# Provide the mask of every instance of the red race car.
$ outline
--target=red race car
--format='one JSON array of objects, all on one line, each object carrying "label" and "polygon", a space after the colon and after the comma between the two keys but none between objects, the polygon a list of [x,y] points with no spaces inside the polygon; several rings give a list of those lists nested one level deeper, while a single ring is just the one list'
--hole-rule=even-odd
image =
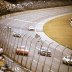
[{"label": "red race car", "polygon": [[26,47],[26,49],[22,47],[21,48],[17,48],[16,50],[16,54],[19,55],[28,55],[29,53],[29,51]]}]

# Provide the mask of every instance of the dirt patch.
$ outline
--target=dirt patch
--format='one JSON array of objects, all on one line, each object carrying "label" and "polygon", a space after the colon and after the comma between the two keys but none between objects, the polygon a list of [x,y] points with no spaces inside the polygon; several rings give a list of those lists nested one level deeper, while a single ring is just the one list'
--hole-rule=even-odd
[{"label": "dirt patch", "polygon": [[49,21],[50,22],[48,22],[44,25],[43,30],[46,35],[52,39],[65,46],[66,47],[70,48],[71,50],[72,48],[72,26],[70,25],[70,21],[69,20],[72,16],[72,14],[67,15],[63,16],[62,16]]}]

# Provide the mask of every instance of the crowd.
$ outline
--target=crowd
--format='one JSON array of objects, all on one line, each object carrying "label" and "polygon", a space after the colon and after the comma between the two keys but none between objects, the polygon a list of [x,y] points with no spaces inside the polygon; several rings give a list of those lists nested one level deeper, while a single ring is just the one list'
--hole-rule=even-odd
[{"label": "crowd", "polygon": [[3,49],[4,48],[0,48],[0,72],[13,72],[9,67],[9,66],[6,62],[6,60],[4,56]]},{"label": "crowd", "polygon": [[14,12],[27,10],[34,9],[45,8],[50,7],[61,6],[68,5],[72,5],[72,2],[62,1],[54,1],[56,2],[52,1],[54,2],[48,1],[35,1],[37,0],[33,1],[27,1],[15,3],[12,3],[5,0],[0,0],[0,15],[2,15]]}]

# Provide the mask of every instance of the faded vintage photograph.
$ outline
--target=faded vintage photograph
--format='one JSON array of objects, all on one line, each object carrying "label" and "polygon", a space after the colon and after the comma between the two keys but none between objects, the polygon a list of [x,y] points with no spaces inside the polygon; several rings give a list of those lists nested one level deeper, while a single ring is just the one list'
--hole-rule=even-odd
[{"label": "faded vintage photograph", "polygon": [[0,72],[72,72],[72,0],[0,0]]}]

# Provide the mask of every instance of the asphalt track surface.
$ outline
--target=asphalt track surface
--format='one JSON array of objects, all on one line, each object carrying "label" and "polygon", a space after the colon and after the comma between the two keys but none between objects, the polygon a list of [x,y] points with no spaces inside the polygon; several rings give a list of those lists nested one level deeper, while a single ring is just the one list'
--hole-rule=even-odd
[{"label": "asphalt track surface", "polygon": [[[28,29],[29,26],[34,26],[35,27],[39,23],[48,18],[50,18],[58,15],[67,14],[67,13],[72,13],[72,8],[70,6],[65,6],[65,7],[46,8],[48,9],[32,10],[32,11],[21,12],[22,13],[16,14],[15,16],[12,16],[5,19],[0,20],[0,26],[2,26],[4,30],[3,32],[6,32],[6,33],[3,33],[3,35],[4,37],[1,37],[3,39],[3,41],[7,43],[8,42],[9,45],[10,45],[10,48],[8,48],[8,50],[6,50],[7,48],[4,50],[8,52],[6,54],[8,54],[10,57],[14,58],[15,60],[18,61],[18,63],[21,63],[21,61],[23,57],[22,65],[29,69],[32,70],[33,72],[71,72],[72,71],[72,66],[69,66],[62,63],[62,60],[61,60],[63,56],[65,56],[68,55],[72,53],[72,50],[69,50],[64,53],[64,52],[62,52],[64,50],[64,47],[60,45],[59,48],[61,47],[61,49],[58,49],[58,47],[57,46],[60,44],[57,45],[57,44],[55,45],[54,43],[50,45],[50,47],[49,47],[52,53],[52,57],[45,57],[45,56],[41,56],[38,54],[38,48],[40,48],[40,43],[38,43],[36,44],[36,39],[33,40],[32,43],[31,43],[31,40],[35,37],[36,31],[30,31]],[[22,45],[25,45],[29,49],[30,48],[30,53],[29,53],[29,56],[27,57],[26,56],[22,57],[22,56],[15,55],[15,50],[17,48],[17,46],[19,47],[21,45],[21,42],[22,42]],[[22,38],[15,38],[15,37],[13,37],[12,32],[17,32],[21,34],[21,36],[25,35],[23,40],[23,42],[22,42]],[[12,27],[12,32],[6,31],[6,28],[8,26]],[[47,47],[51,42],[48,42],[46,44],[43,45]],[[4,47],[7,47],[7,45],[4,45]],[[57,49],[55,50],[56,47],[57,47]],[[27,41],[27,44],[26,44],[26,41]],[[31,46],[30,46],[30,43],[31,43]],[[54,51],[56,52],[54,53]],[[1,34],[1,31],[0,31]],[[10,38],[9,35],[10,35]],[[28,39],[26,40],[26,39]],[[14,50],[12,51],[12,50]],[[26,34],[26,35],[25,35]],[[27,61],[27,62],[26,62]]]}]

